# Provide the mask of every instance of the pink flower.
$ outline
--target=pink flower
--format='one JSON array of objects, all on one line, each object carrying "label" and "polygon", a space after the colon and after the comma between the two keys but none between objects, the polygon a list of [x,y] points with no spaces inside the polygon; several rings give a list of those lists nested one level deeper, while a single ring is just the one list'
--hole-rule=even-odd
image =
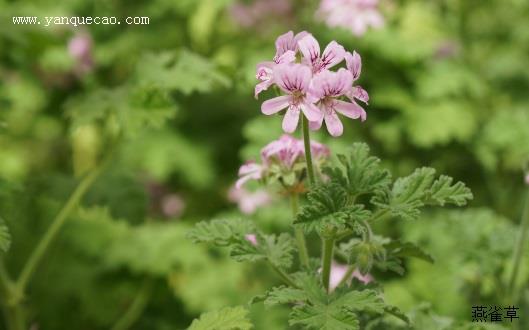
[{"label": "pink flower", "polygon": [[164,215],[168,217],[173,217],[173,218],[181,216],[185,208],[185,203],[179,195],[175,194],[170,194],[165,196],[164,196],[161,202],[161,208]]},{"label": "pink flower", "polygon": [[[347,69],[351,72],[353,78],[353,82],[359,79],[361,71],[362,66],[361,59],[360,55],[355,51],[353,51],[353,54],[346,52],[345,57]],[[346,94],[353,103],[355,98],[367,104],[369,100],[369,96],[367,92],[360,86],[353,86],[350,91]]]},{"label": "pink flower", "polygon": [[330,291],[334,291],[338,286],[346,274],[347,272],[348,267],[349,266],[340,264],[333,262],[331,265],[330,279],[329,284]]},{"label": "pink flower", "polygon": [[[269,165],[275,161],[277,161],[284,167],[288,169],[292,168],[296,161],[300,159],[304,159],[305,155],[304,142],[287,134],[283,134],[279,139],[270,143],[263,148],[261,152],[261,157],[264,164]],[[329,156],[330,152],[328,147],[315,141],[311,141],[311,150],[313,158],[316,161]]]},{"label": "pink flower", "polygon": [[263,91],[268,89],[271,85],[275,83],[274,78],[274,70],[277,64],[285,64],[294,62],[296,58],[296,53],[298,50],[298,41],[309,33],[303,31],[294,36],[294,32],[290,31],[277,38],[275,43],[276,47],[276,52],[273,61],[267,61],[257,64],[257,69],[256,78],[262,82],[256,85],[254,93],[256,98]]},{"label": "pink flower", "polygon": [[249,242],[254,246],[257,246],[258,244],[257,238],[255,234],[247,234],[246,236],[245,234],[245,239]]},{"label": "pink flower", "polygon": [[239,178],[236,182],[235,186],[238,190],[239,189],[243,186],[243,184],[250,180],[257,180],[261,179],[261,174],[263,169],[262,166],[252,161],[250,161],[245,164],[241,166],[238,173],[239,177]]},{"label": "pink flower", "polygon": [[88,34],[84,33],[79,33],[70,40],[68,44],[68,52],[76,61],[77,66],[76,69],[79,74],[83,74],[89,72],[93,68],[92,47],[92,39]]},{"label": "pink flower", "polygon": [[274,20],[281,19],[287,19],[292,10],[292,5],[289,0],[256,0],[249,4],[243,4],[249,1],[238,1],[229,7],[229,12],[234,21],[240,25],[247,28],[266,24],[268,19],[273,18]]},{"label": "pink flower", "polygon": [[[247,181],[252,179],[257,180],[265,178],[269,175],[271,171],[275,171],[279,168],[282,175],[286,172],[294,170],[294,165],[300,161],[304,161],[305,153],[303,141],[295,138],[285,133],[277,140],[271,142],[261,149],[261,160],[262,164],[257,164],[254,162],[248,162],[240,167],[239,174],[239,178],[236,183],[236,188],[240,189]],[[329,148],[322,144],[311,140],[311,151],[315,162],[321,161],[328,157],[330,153]]]},{"label": "pink flower", "polygon": [[261,157],[264,163],[268,165],[272,162],[273,159],[277,159],[283,165],[287,168],[291,168],[298,158],[299,157],[304,155],[304,149],[303,142],[294,138],[288,134],[284,134],[277,140],[273,141],[264,147],[261,152]]},{"label": "pink flower", "polygon": [[[343,279],[347,272],[349,266],[336,263],[337,262],[332,262],[331,267],[329,286],[331,291],[335,290],[340,283]],[[352,274],[352,277],[356,278],[364,284],[367,284],[374,280],[370,274],[362,275],[359,271],[355,269]],[[351,279],[347,279],[347,283],[351,283]]]},{"label": "pink flower", "polygon": [[384,24],[384,20],[378,9],[378,0],[322,0],[316,15],[320,19],[324,21],[330,27],[341,27],[350,30],[354,35],[359,36],[363,35],[369,27],[378,28],[382,27]]},{"label": "pink flower", "polygon": [[322,55],[320,57],[320,47],[318,41],[310,34],[308,34],[299,41],[299,51],[304,55],[303,63],[310,66],[314,74],[330,68],[341,62],[344,58],[345,53],[345,49],[335,41],[333,41],[327,45]]},{"label": "pink flower", "polygon": [[270,195],[264,190],[258,190],[254,192],[250,192],[242,187],[240,188],[232,187],[228,194],[228,198],[233,202],[237,203],[239,208],[242,213],[247,214],[253,214],[257,209],[270,203],[272,199]]},{"label": "pink flower", "polygon": [[366,285],[373,281],[374,279],[372,275],[371,274],[367,274],[363,275],[357,268],[352,274],[352,278],[353,277],[357,279],[361,282]]},{"label": "pink flower", "polygon": [[283,64],[276,66],[274,73],[275,79],[281,90],[288,94],[271,99],[264,102],[261,107],[261,111],[267,115],[272,115],[286,108],[288,108],[283,120],[282,127],[285,132],[290,133],[296,131],[301,111],[309,121],[318,121],[323,115],[311,99],[307,97],[308,90],[312,75],[311,70],[306,66],[299,64]]},{"label": "pink flower", "polygon": [[338,99],[339,97],[347,94],[351,89],[353,79],[353,75],[347,70],[342,68],[336,72],[328,71],[324,71],[315,76],[313,80],[310,93],[314,98],[319,100],[319,107],[323,113],[323,117],[318,121],[314,121],[310,124],[312,129],[319,129],[324,119],[328,132],[333,136],[340,136],[343,132],[343,126],[337,114],[338,113],[350,118],[355,119],[361,118],[363,122],[366,118],[366,114],[363,108],[358,105],[353,99],[350,103]]}]

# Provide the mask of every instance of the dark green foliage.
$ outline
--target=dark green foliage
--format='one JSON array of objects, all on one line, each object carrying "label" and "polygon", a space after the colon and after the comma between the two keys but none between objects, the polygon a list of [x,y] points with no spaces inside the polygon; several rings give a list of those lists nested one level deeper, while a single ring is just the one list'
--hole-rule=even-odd
[{"label": "dark green foliage", "polygon": [[370,212],[363,209],[363,205],[351,205],[349,201],[349,197],[346,190],[338,183],[333,182],[316,187],[307,194],[308,204],[304,206],[294,222],[294,224],[302,226],[307,232],[314,231],[321,233],[331,226],[340,229],[348,227],[353,227],[355,222],[364,221],[370,217]]},{"label": "dark green foliage", "polygon": [[352,291],[342,286],[332,293],[327,294],[317,281],[312,277],[305,277],[300,281],[301,289],[296,289],[285,287],[274,288],[267,293],[264,301],[265,305],[272,306],[278,304],[294,304],[290,317],[289,323],[292,325],[300,325],[308,329],[322,329],[331,330],[346,329],[355,330],[360,329],[360,324],[358,313],[363,312],[377,314],[382,314],[386,311],[394,311],[395,314],[399,313],[396,308],[387,306],[377,292],[370,290],[356,291]]}]

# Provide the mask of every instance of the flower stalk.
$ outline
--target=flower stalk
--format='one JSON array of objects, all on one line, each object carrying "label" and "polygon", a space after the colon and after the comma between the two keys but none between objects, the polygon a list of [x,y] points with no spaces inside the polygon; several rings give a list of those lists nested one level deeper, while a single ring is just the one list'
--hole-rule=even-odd
[{"label": "flower stalk", "polygon": [[[295,234],[296,240],[298,246],[300,263],[308,269],[309,267],[309,260],[308,251],[306,246],[306,242],[303,231],[302,229],[296,226],[294,230],[295,230]],[[291,193],[291,203],[293,216],[294,220],[297,214],[299,206],[298,207],[299,201],[298,203],[299,198],[297,193]]]},{"label": "flower stalk", "polygon": [[303,116],[302,115],[302,120],[303,134],[305,154],[306,159],[307,171],[309,179],[310,184],[313,185],[315,184],[315,178],[311,151],[310,138],[309,123],[307,119]]}]

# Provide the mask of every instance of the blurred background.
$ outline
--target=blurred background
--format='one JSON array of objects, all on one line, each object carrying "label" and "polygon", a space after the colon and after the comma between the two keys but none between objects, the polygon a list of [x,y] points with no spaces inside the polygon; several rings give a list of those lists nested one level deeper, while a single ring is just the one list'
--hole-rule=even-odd
[{"label": "blurred background", "polygon": [[[312,138],[329,145],[334,154],[345,151],[353,142],[364,141],[395,175],[407,175],[417,166],[431,166],[466,183],[476,196],[468,208],[427,213],[417,222],[389,221],[376,230],[420,244],[437,260],[433,265],[414,260],[407,263],[405,275],[373,274],[384,285],[387,301],[416,315],[417,329],[449,329],[453,322],[472,320],[472,305],[519,306],[519,330],[529,323],[529,273],[527,247],[516,285],[517,303],[506,294],[522,209],[528,187],[523,181],[529,155],[529,3],[525,0],[388,0],[374,1],[378,17],[364,31],[356,25],[331,24],[322,12],[319,0],[255,0],[51,1],[0,1],[0,216],[13,241],[0,252],[10,273],[15,276],[80,178],[111,154],[112,159],[64,226],[29,285],[25,307],[32,329],[184,329],[202,312],[243,304],[279,281],[265,266],[236,263],[222,251],[191,243],[185,236],[194,223],[216,217],[243,217],[254,220],[268,232],[290,228],[289,205],[277,197],[273,208],[265,206],[267,198],[230,193],[241,163],[258,158],[260,148],[281,134],[280,116],[268,117],[260,113],[261,100],[254,99],[255,64],[273,58],[275,37],[288,31],[310,31],[324,46],[333,39],[363,56],[361,84],[370,94],[367,122],[344,120],[345,134],[337,140],[321,132]],[[149,25],[14,25],[12,16],[82,16],[149,17]],[[277,307],[267,311],[260,303],[250,308],[256,329],[286,329],[288,310]],[[310,249],[319,250],[318,241]]]}]

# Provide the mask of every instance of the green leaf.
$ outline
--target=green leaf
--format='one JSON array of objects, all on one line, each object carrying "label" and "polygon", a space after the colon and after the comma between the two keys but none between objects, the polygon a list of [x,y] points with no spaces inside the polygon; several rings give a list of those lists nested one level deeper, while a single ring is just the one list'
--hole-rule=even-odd
[{"label": "green leaf", "polygon": [[153,87],[138,88],[134,86],[123,86],[112,89],[100,88],[72,99],[66,104],[68,116],[72,119],[73,128],[91,124],[95,124],[99,123],[104,124],[107,130],[107,134],[117,135],[132,136],[137,135],[140,130],[144,128],[159,128],[169,119],[175,115],[176,107],[167,92]]},{"label": "green leaf", "polygon": [[178,90],[185,94],[190,94],[194,92],[198,92],[203,93],[212,91],[215,87],[219,86],[228,87],[230,84],[230,80],[216,69],[215,65],[200,55],[184,50],[177,55],[172,52],[164,52],[156,54],[149,54],[143,57],[138,65],[136,77],[140,86],[152,86],[166,90]]},{"label": "green leaf", "polygon": [[431,263],[435,263],[433,257],[429,254],[416,245],[410,242],[402,242],[398,240],[395,240],[383,246],[386,248],[388,254],[398,257],[412,257],[417,258]]},{"label": "green leaf", "polygon": [[11,242],[11,238],[8,227],[7,226],[2,218],[0,218],[0,251],[3,252],[7,252],[9,249]]},{"label": "green leaf", "polygon": [[375,291],[371,290],[355,291],[348,291],[349,289],[345,287],[341,287],[328,295],[323,288],[314,277],[305,277],[301,279],[301,289],[297,289],[285,287],[274,288],[267,295],[265,301],[265,305],[269,306],[277,304],[284,304],[291,303],[295,304],[291,313],[289,323],[291,325],[300,325],[307,329],[346,330],[360,330],[357,312],[368,312],[380,314],[384,313],[385,304]]},{"label": "green leaf", "polygon": [[250,330],[253,326],[248,316],[248,310],[240,305],[236,307],[226,307],[218,311],[215,311],[202,314],[199,319],[194,320],[188,329],[191,330]]},{"label": "green leaf", "polygon": [[451,186],[452,179],[446,176],[442,176],[437,180],[435,180],[435,169],[424,167],[415,170],[411,175],[396,180],[391,191],[380,192],[372,198],[371,202],[377,206],[383,211],[389,211],[393,216],[397,216],[406,219],[417,219],[420,213],[420,209],[426,205],[434,205],[455,204],[459,206],[465,205],[467,201],[473,197],[470,191],[461,181]]},{"label": "green leaf", "polygon": [[254,245],[245,239],[233,244],[231,248],[230,254],[236,261],[257,261],[265,258],[275,266],[282,268],[289,268],[292,264],[294,247],[294,243],[290,235],[286,233],[284,233],[276,237],[276,235],[256,235],[257,239],[257,245]]},{"label": "green leaf", "polygon": [[338,155],[341,165],[337,167],[331,167],[325,168],[325,173],[330,176],[331,180],[338,182],[343,187],[347,190],[348,194],[352,196],[357,196],[362,194],[371,193],[381,190],[387,189],[391,182],[391,176],[388,170],[380,168],[380,159],[369,154],[370,151],[368,145],[364,143],[354,143],[348,158],[344,155]]},{"label": "green leaf", "polygon": [[229,220],[225,219],[216,219],[208,222],[204,221],[196,224],[194,229],[189,232],[187,236],[189,238],[195,243],[212,243],[218,246],[229,246],[227,245],[238,243],[244,240],[244,236],[248,234],[255,234],[256,229],[250,221],[241,219],[233,219]]},{"label": "green leaf", "polygon": [[438,180],[434,182],[426,197],[425,203],[429,205],[439,206],[443,206],[446,204],[453,204],[459,206],[466,205],[467,201],[473,199],[473,195],[471,191],[463,182],[458,182],[452,186],[453,178],[443,175],[441,175]]},{"label": "green leaf", "polygon": [[370,212],[364,209],[362,205],[349,205],[348,196],[346,190],[336,182],[318,186],[307,194],[308,203],[302,207],[300,212],[295,219],[294,224],[300,225],[308,232],[313,231],[317,231],[321,233],[330,227],[339,229],[343,229],[347,226],[353,227],[355,221],[362,221],[369,218]]},{"label": "green leaf", "polygon": [[[197,224],[193,230],[188,233],[188,237],[195,243],[212,243],[218,246],[226,246],[230,247],[230,256],[239,261],[256,261],[266,259],[275,266],[282,268],[288,268],[292,265],[294,246],[294,242],[289,234],[285,233],[278,236],[274,235],[262,235],[249,220],[215,220],[208,222],[201,222]],[[244,237],[249,234],[256,235],[257,243],[256,246]]]}]

